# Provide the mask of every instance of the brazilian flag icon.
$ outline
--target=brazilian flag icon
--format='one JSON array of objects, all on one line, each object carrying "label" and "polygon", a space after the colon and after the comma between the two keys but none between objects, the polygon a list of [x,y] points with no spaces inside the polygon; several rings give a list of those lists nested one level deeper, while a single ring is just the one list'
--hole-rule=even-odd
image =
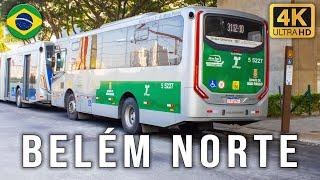
[{"label": "brazilian flag icon", "polygon": [[32,38],[38,34],[41,29],[43,21],[42,17],[40,13],[34,6],[27,4],[21,4],[12,8],[8,14],[6,20],[7,28],[11,34],[15,37],[19,39],[26,40]]}]

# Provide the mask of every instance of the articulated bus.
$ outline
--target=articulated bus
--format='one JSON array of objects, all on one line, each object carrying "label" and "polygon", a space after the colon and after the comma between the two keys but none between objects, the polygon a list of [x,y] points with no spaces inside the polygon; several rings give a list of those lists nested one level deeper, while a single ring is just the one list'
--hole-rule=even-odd
[{"label": "articulated bus", "polygon": [[36,42],[36,43],[25,45],[12,50],[7,52],[0,55],[0,100],[16,102],[17,107],[21,107],[25,104],[38,103],[47,104],[51,104],[51,81],[53,73],[52,71],[51,64],[52,57],[54,57],[54,43],[48,42]]},{"label": "articulated bus", "polygon": [[76,35],[57,41],[55,50],[54,75],[52,85],[52,105],[66,108],[69,119],[79,119],[82,115],[89,114],[121,119],[124,129],[130,133],[137,133],[141,131],[143,125],[150,125],[160,127],[167,127],[192,123],[206,123],[214,121],[248,121],[264,119],[267,115],[268,69],[269,64],[268,47],[268,30],[267,23],[258,16],[236,11],[201,7],[189,7],[165,13],[150,13],[107,24],[98,29]]}]

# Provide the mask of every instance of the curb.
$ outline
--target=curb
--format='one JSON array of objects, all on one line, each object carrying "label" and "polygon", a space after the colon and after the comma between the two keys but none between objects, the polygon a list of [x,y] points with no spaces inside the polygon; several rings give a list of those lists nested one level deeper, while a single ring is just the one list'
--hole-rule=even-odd
[{"label": "curb", "polygon": [[[281,135],[281,133],[276,131],[272,131],[264,129],[260,129],[248,128],[243,126],[237,125],[233,125],[217,123],[213,123],[213,129],[216,130],[228,132],[233,133],[239,133],[247,137],[254,137],[252,136],[258,134],[273,135],[274,140],[279,140]],[[320,133],[296,133],[298,136],[298,142],[304,143],[306,144],[320,146]]]}]

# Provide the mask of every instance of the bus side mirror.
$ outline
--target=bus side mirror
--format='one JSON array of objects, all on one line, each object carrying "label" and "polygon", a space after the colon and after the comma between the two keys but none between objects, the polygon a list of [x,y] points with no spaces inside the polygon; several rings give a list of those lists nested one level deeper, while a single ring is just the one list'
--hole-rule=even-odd
[{"label": "bus side mirror", "polygon": [[139,41],[143,41],[148,39],[149,37],[149,28],[143,28],[139,29],[136,29],[134,32],[134,38],[133,36],[135,43]]}]

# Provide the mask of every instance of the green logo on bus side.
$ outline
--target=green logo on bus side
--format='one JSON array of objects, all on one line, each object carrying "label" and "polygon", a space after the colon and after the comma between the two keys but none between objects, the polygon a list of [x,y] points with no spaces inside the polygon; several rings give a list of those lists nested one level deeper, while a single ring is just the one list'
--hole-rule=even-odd
[{"label": "green logo on bus side", "polygon": [[139,108],[142,109],[152,110],[159,111],[175,113],[180,113],[181,111],[180,103],[181,99],[181,82],[161,82],[151,81],[147,82],[133,81],[104,81],[100,83],[100,88],[96,92],[96,103],[101,104],[111,105],[118,106],[121,98],[124,93],[128,92],[132,93],[135,97],[137,101]]}]

